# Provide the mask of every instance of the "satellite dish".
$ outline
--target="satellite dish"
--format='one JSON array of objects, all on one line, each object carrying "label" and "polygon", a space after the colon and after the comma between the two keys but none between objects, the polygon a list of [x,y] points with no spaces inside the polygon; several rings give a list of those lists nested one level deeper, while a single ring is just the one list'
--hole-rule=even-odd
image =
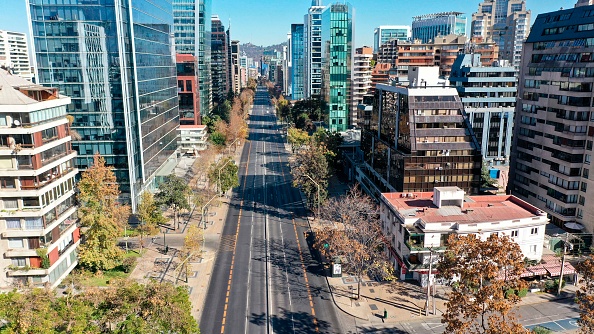
[{"label": "satellite dish", "polygon": [[16,126],[20,126],[21,124],[22,123],[18,120],[13,120],[13,125]]}]

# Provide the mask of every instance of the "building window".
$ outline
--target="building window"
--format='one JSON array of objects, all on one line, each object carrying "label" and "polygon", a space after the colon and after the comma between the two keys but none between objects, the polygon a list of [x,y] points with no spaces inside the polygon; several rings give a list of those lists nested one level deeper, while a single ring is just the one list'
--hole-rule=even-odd
[{"label": "building window", "polygon": [[400,252],[401,248],[401,243],[399,240],[397,248]]},{"label": "building window", "polygon": [[192,84],[191,80],[186,80],[186,91],[188,92],[192,92]]},{"label": "building window", "polygon": [[16,218],[18,219],[6,219],[6,228],[9,229],[21,229],[21,224],[20,219]]},{"label": "building window", "polygon": [[25,220],[25,224],[26,230],[42,230],[43,228],[43,221],[41,217],[37,217],[39,218],[26,218]]},{"label": "building window", "polygon": [[531,245],[530,248],[530,253],[535,254],[537,253],[537,245]]},{"label": "building window", "polygon": [[587,192],[587,183],[583,182],[581,182],[581,191],[583,192]]},{"label": "building window", "polygon": [[23,239],[9,238],[8,241],[8,247],[11,249],[19,248],[23,248],[24,246]]},{"label": "building window", "polygon": [[585,168],[583,170],[582,176],[587,179],[589,178],[589,170]]},{"label": "building window", "polygon": [[13,258],[11,259],[12,265],[13,265],[17,267],[22,267],[26,266],[26,259],[24,258]]},{"label": "building window", "polygon": [[518,237],[518,232],[520,231],[516,230],[512,230],[514,231],[511,231],[511,236],[512,238],[517,237]]},{"label": "building window", "polygon": [[4,205],[4,209],[18,209],[18,203],[17,199],[4,199],[3,201]]},{"label": "building window", "polygon": [[532,228],[531,231],[531,235],[535,235],[538,234],[538,228],[536,227],[534,228]]}]

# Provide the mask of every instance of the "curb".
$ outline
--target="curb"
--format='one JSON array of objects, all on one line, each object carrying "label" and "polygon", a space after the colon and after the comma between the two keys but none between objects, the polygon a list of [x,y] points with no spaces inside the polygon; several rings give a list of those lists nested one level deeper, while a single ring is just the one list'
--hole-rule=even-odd
[{"label": "curb", "polygon": [[366,321],[370,321],[369,318],[370,317],[365,318],[355,315],[345,310],[336,303],[332,289],[327,276],[325,276],[325,279],[327,283],[334,305],[341,311],[346,314],[355,318]]}]

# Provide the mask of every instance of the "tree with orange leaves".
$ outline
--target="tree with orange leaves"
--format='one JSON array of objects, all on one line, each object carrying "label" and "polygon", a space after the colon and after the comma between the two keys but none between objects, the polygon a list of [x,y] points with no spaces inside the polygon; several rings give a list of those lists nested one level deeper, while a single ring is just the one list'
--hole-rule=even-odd
[{"label": "tree with orange leaves", "polygon": [[81,180],[78,184],[79,193],[78,198],[80,204],[79,215],[84,237],[84,241],[79,248],[79,263],[92,270],[108,270],[120,265],[123,257],[123,252],[117,245],[117,238],[121,236],[130,214],[130,207],[117,202],[120,193],[116,178],[111,167],[105,166],[105,159],[98,154],[94,154],[94,165],[82,173]]},{"label": "tree with orange leaves", "polygon": [[577,292],[576,301],[580,309],[580,318],[578,322],[580,326],[580,333],[586,334],[587,333],[594,333],[594,255],[590,255],[585,261],[577,265],[577,270],[582,276],[583,284],[579,291]]},{"label": "tree with orange leaves", "polygon": [[524,269],[524,257],[519,246],[507,236],[500,237],[496,234],[491,234],[487,240],[483,241],[475,235],[460,236],[451,235],[448,240],[448,246],[438,264],[438,277],[448,279],[457,278],[452,284],[452,292],[448,294],[447,311],[443,314],[441,322],[446,324],[445,333],[454,333],[458,334],[467,333],[504,334],[530,333],[517,320],[516,316],[512,313],[513,308],[520,300],[516,294],[506,294],[507,291],[517,291],[525,287],[525,283],[519,278]]}]

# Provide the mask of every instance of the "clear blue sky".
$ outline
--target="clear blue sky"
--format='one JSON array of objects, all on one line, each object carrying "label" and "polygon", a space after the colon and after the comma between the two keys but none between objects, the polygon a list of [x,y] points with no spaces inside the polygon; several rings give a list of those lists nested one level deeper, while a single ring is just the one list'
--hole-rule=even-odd
[{"label": "clear blue sky", "polygon": [[[251,42],[257,45],[269,45],[279,43],[284,41],[292,23],[302,23],[304,16],[312,0],[212,0],[212,14],[218,14],[226,27],[230,18],[232,25],[232,39],[237,39],[242,43]],[[456,1],[434,0],[350,0],[351,5],[355,8],[356,27],[355,38],[357,48],[364,45],[372,46],[373,34],[373,29],[380,25],[410,25],[413,16],[446,11],[457,11],[466,13],[470,21],[471,14],[476,11],[481,0],[462,0]],[[28,25],[25,4],[26,0],[0,0],[1,7],[0,16],[0,30],[7,30],[23,32],[28,32]],[[557,10],[561,7],[568,8],[575,6],[576,0],[527,0],[527,6],[532,12],[533,20],[540,13]],[[334,3],[338,1],[323,0],[323,4]]]}]

